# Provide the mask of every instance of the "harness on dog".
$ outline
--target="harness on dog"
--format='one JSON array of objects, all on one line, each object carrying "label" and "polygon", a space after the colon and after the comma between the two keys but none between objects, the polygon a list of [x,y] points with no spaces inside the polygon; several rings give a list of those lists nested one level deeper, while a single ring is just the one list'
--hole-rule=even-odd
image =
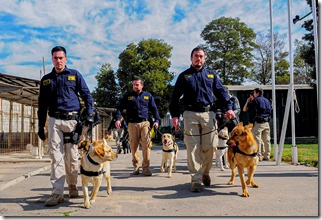
[{"label": "harness on dog", "polygon": [[82,166],[80,166],[80,173],[86,176],[100,176],[100,175],[105,173],[106,171],[103,170],[103,169],[99,171],[95,172],[96,171],[88,171],[84,170]]},{"label": "harness on dog", "polygon": [[[219,147],[216,148],[219,150],[223,150],[227,148],[228,147],[226,144],[225,146]],[[218,138],[222,140],[228,140],[228,138],[224,137],[218,135]]]},{"label": "harness on dog", "polygon": [[232,147],[234,155],[237,153],[239,153],[243,155],[248,156],[254,157],[258,156],[259,151],[258,153],[258,151],[252,154],[247,154],[240,150],[237,145],[234,147]]},{"label": "harness on dog", "polygon": [[[98,176],[105,173],[106,172],[102,169],[99,171],[88,171],[84,170],[84,169],[81,165],[80,167],[80,173],[87,176]],[[89,150],[92,146],[91,144],[88,150],[87,150],[85,155],[89,161],[91,163],[95,165],[101,165],[95,161],[91,158],[89,154]]]},{"label": "harness on dog", "polygon": [[175,149],[166,150],[162,149],[162,151],[167,153],[174,152],[176,153],[177,150]]},{"label": "harness on dog", "polygon": [[178,146],[174,141],[173,145],[176,146],[177,146],[177,148],[175,148],[167,150],[162,149],[162,151],[167,153],[174,152],[175,152],[176,154]]}]

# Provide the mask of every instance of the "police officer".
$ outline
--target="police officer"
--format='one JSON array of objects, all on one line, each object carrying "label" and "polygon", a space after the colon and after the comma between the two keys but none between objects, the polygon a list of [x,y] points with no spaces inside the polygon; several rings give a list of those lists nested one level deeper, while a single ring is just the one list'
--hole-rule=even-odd
[{"label": "police officer", "polygon": [[216,113],[216,117],[218,125],[219,128],[223,128],[225,125],[228,129],[229,134],[233,129],[239,122],[239,115],[241,110],[240,108],[240,104],[238,98],[232,94],[230,94],[229,89],[226,85],[225,87],[224,87],[230,98],[230,99],[232,106],[232,110],[233,110],[235,114],[235,118],[231,120],[227,120],[229,119],[223,117],[223,116],[226,111],[226,110],[222,103],[219,102],[219,100],[216,100],[216,106],[217,110]]},{"label": "police officer", "polygon": [[114,131],[113,132],[113,133],[115,141],[117,147],[117,151],[119,155],[122,151],[121,146],[121,140],[126,134],[128,129],[127,124],[124,118],[122,116],[120,120],[121,122],[121,126],[118,130],[115,126],[115,123],[117,119],[115,114],[113,114],[113,117],[110,123],[108,128],[108,132]]},{"label": "police officer", "polygon": [[270,128],[269,123],[272,110],[272,107],[270,102],[267,98],[263,97],[263,90],[258,88],[254,88],[254,97],[255,97],[253,102],[255,114],[254,122],[254,126],[252,130],[255,136],[257,142],[260,149],[259,150],[260,161],[265,160],[270,160],[270,151],[271,147],[270,140]]},{"label": "police officer", "polygon": [[151,176],[152,174],[150,167],[150,155],[151,141],[150,132],[149,111],[151,111],[155,120],[152,126],[157,129],[159,125],[160,119],[157,107],[155,103],[154,98],[149,92],[143,91],[144,83],[142,79],[137,78],[133,80],[133,91],[123,96],[123,97],[117,107],[117,112],[116,116],[117,120],[115,123],[116,128],[120,128],[121,124],[120,120],[122,111],[126,109],[126,116],[128,124],[128,129],[130,140],[130,144],[132,155],[132,164],[134,167],[133,175],[137,175],[141,172],[139,170],[140,164],[140,159],[139,144],[141,144],[143,157],[142,164],[142,171],[145,176]]},{"label": "police officer", "polygon": [[214,94],[228,111],[223,115],[229,119],[234,119],[235,115],[232,109],[232,105],[228,94],[225,90],[216,73],[203,67],[205,60],[205,53],[203,48],[197,47],[192,50],[190,59],[191,61],[191,66],[179,75],[175,84],[169,109],[172,117],[172,124],[178,132],[179,118],[181,111],[179,102],[182,102],[183,108],[184,130],[184,142],[187,148],[187,163],[189,172],[191,176],[191,192],[200,192],[202,189],[201,181],[206,186],[210,186],[211,180],[209,174],[212,164],[214,152],[218,143],[216,120],[216,116],[215,112],[211,111],[214,103]]},{"label": "police officer", "polygon": [[249,95],[249,98],[247,99],[245,104],[243,108],[243,112],[247,112],[248,110],[248,118],[249,118],[248,122],[250,123],[254,123],[255,114],[255,110],[253,106],[253,101],[255,97],[254,96],[254,91],[251,91]]},{"label": "police officer", "polygon": [[39,129],[38,134],[39,138],[44,141],[46,137],[44,129],[48,112],[48,137],[49,155],[52,161],[51,168],[51,175],[50,179],[53,188],[51,196],[46,200],[45,205],[50,206],[56,205],[64,201],[64,197],[63,193],[65,180],[67,182],[69,191],[69,197],[72,198],[78,197],[78,191],[76,187],[78,172],[78,153],[77,144],[67,141],[66,136],[69,136],[75,130],[81,108],[78,93],[84,101],[86,109],[86,124],[89,125],[93,122],[92,113],[93,115],[93,99],[89,90],[81,74],[76,70],[67,68],[66,63],[68,59],[65,48],[61,46],[56,46],[51,50],[52,58],[52,62],[54,66],[51,72],[43,76],[40,83],[40,88],[38,100],[38,125]]}]

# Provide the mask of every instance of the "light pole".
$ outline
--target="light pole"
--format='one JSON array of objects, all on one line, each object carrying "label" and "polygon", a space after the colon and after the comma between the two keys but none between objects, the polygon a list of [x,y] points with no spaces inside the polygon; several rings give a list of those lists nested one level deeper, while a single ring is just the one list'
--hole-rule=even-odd
[{"label": "light pole", "polygon": [[315,59],[316,82],[317,98],[317,105],[318,107],[319,96],[318,98],[319,90],[319,79],[318,72],[319,68],[318,61],[318,42],[317,23],[317,18],[316,11],[317,9],[315,0],[313,0],[312,3],[312,11],[307,14],[301,18],[300,17],[299,15],[296,15],[293,20],[293,24],[295,24],[305,18],[309,15],[313,13],[313,23],[314,37],[314,41]]}]

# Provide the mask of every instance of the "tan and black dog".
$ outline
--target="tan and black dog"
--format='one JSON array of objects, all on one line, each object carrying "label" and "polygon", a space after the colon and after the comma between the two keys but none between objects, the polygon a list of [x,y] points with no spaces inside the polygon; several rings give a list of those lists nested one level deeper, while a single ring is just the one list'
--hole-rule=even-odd
[{"label": "tan and black dog", "polygon": [[[243,193],[242,194],[243,197],[249,197],[249,193],[248,190],[247,185],[251,184],[253,187],[258,188],[259,186],[255,182],[253,178],[259,161],[258,152],[258,145],[251,130],[254,124],[249,124],[243,127],[243,122],[241,122],[231,131],[231,136],[227,143],[229,147],[228,150],[228,159],[230,166],[232,172],[230,182],[229,180],[228,184],[233,186],[236,174],[235,168],[237,165],[238,172],[242,186]],[[247,176],[248,178],[245,182],[244,170],[246,167],[248,171]]]},{"label": "tan and black dog", "polygon": [[[107,194],[111,194],[112,190],[111,184],[110,167],[110,161],[117,159],[117,153],[113,152],[111,147],[107,143],[106,139],[94,141],[91,145],[90,140],[80,142],[78,147],[81,155],[80,160],[81,160],[80,173],[81,173],[82,187],[84,198],[84,208],[91,208],[91,205],[95,202],[102,180],[102,175],[106,179],[107,185]],[[91,197],[89,197],[89,192],[88,187],[89,183],[93,184],[93,188],[91,193]]]},{"label": "tan and black dog", "polygon": [[176,165],[177,157],[179,149],[178,145],[174,142],[174,136],[169,133],[165,133],[161,135],[162,145],[162,159],[161,163],[160,170],[162,173],[166,170],[168,173],[168,177],[171,178],[172,176],[172,168],[174,173],[175,171],[176,173]]}]

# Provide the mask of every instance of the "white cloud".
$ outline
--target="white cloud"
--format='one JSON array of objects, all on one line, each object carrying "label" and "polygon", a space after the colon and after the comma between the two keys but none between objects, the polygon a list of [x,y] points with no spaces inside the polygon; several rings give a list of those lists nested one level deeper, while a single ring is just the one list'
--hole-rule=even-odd
[{"label": "white cloud", "polygon": [[[0,8],[0,15],[11,15],[14,21],[0,21],[0,29],[7,28],[0,37],[0,58],[5,51],[6,56],[0,59],[0,71],[9,74],[39,79],[39,72],[42,67],[42,57],[45,57],[47,73],[52,68],[50,51],[53,46],[61,45],[66,47],[69,58],[68,66],[79,70],[84,76],[91,89],[97,86],[95,76],[102,64],[109,63],[116,70],[118,66],[118,56],[130,42],[137,44],[140,40],[152,38],[161,39],[173,47],[170,70],[179,73],[190,65],[189,55],[192,48],[203,42],[200,35],[203,29],[209,22],[222,16],[229,17],[237,17],[256,32],[269,31],[270,27],[269,8],[269,0],[235,0],[225,1],[201,0],[200,2],[161,0],[146,1],[146,9],[150,12],[143,16],[134,13],[126,15],[125,5],[133,3],[134,7],[138,2],[117,1],[81,0],[77,1],[59,0],[55,1],[47,0],[36,0],[32,1],[2,1]],[[288,0],[273,0],[274,27],[282,33],[288,34]],[[293,0],[292,17],[298,14],[302,16],[308,13],[310,9],[305,1]],[[174,22],[173,17],[177,5],[184,11],[185,18],[178,22]],[[299,38],[303,35],[300,24],[296,24],[293,31],[294,39]],[[20,65],[27,62],[34,62],[37,64]],[[11,28],[6,24],[10,22]]]}]

